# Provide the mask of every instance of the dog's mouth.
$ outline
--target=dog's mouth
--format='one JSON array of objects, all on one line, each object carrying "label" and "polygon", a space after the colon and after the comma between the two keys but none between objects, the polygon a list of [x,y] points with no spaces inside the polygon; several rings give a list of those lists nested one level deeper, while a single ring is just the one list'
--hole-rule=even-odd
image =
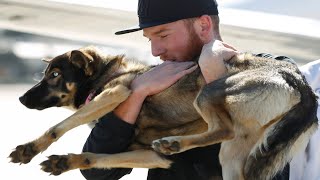
[{"label": "dog's mouth", "polygon": [[81,107],[87,104],[91,101],[98,95],[102,92],[102,88],[96,88],[98,89],[93,89],[90,91],[89,92],[84,102],[82,104],[81,102]]},{"label": "dog's mouth", "polygon": [[25,106],[30,109],[44,110],[45,109],[52,107],[59,107],[58,102],[59,104],[59,98],[57,97],[51,97],[50,99],[43,101],[45,100],[37,99],[32,99],[27,97],[29,96],[21,96],[19,99],[20,102]]},{"label": "dog's mouth", "polygon": [[95,90],[93,91],[91,91],[85,101],[84,105],[88,104],[91,100],[92,101],[97,94]]}]

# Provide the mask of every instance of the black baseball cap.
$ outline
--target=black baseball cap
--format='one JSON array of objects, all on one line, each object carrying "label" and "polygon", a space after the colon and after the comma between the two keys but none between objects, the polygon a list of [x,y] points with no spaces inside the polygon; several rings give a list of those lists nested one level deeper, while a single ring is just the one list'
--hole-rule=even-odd
[{"label": "black baseball cap", "polygon": [[172,22],[180,20],[189,18],[198,17],[202,15],[218,15],[218,12],[216,0],[138,0],[138,11],[139,24],[135,26],[131,27],[127,29],[115,32],[116,35],[119,35],[133,32],[141,30],[145,28],[151,27]]}]

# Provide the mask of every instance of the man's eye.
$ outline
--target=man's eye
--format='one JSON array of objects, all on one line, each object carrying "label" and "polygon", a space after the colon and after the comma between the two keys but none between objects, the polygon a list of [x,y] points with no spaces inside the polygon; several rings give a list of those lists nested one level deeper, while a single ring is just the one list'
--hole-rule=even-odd
[{"label": "man's eye", "polygon": [[159,37],[164,38],[168,36],[169,35],[162,35]]}]

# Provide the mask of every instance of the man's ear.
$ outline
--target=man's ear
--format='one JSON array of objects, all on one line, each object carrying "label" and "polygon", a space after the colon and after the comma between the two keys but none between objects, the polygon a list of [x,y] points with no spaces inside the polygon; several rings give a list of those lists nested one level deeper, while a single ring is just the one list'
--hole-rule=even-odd
[{"label": "man's ear", "polygon": [[212,39],[213,29],[213,25],[211,17],[207,15],[203,15],[197,19],[196,30],[201,40],[204,42],[210,41]]},{"label": "man's ear", "polygon": [[84,71],[87,76],[91,76],[93,73],[94,72],[93,57],[86,53],[84,53],[78,50],[74,50],[71,52],[70,59],[71,63],[75,65],[77,67],[84,70]]}]

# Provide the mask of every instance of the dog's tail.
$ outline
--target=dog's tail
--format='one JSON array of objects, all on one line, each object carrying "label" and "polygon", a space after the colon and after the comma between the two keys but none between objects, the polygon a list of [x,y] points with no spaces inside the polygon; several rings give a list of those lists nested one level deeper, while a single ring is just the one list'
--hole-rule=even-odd
[{"label": "dog's tail", "polygon": [[[315,132],[318,126],[317,109],[318,104],[316,95],[312,91],[311,87],[307,85],[305,78],[299,72],[295,74],[283,71],[285,72],[280,72],[289,85],[298,90],[301,95],[300,102],[297,104],[276,123],[267,129],[269,130],[265,135],[264,140],[265,142],[261,144],[251,151],[246,163],[244,170],[244,174],[247,180],[258,179],[272,179],[278,172],[282,171],[285,166],[292,158],[296,153],[305,148],[313,132]],[[300,75],[300,80],[296,77]]]}]

